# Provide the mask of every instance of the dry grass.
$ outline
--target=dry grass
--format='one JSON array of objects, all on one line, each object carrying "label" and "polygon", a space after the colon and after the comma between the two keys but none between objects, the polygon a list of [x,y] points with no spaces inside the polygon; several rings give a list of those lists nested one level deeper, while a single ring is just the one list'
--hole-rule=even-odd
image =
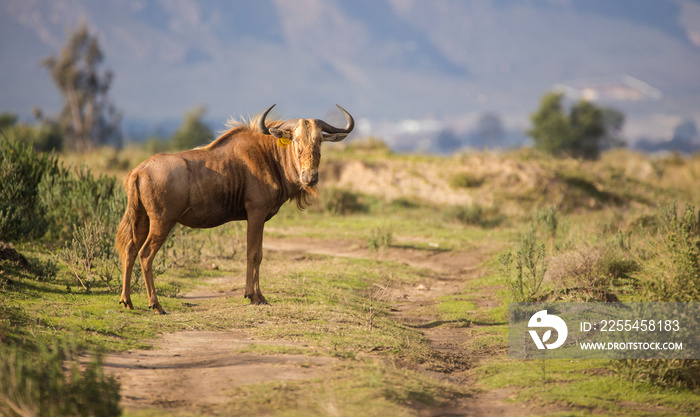
[{"label": "dry grass", "polygon": [[553,292],[552,297],[559,300],[574,301],[618,301],[617,296],[626,289],[632,280],[628,275],[640,269],[639,263],[617,248],[609,244],[593,244],[586,241],[568,250],[554,254],[549,261],[549,266],[544,280],[551,286]]},{"label": "dry grass", "polygon": [[610,278],[607,274],[604,261],[605,255],[602,248],[589,245],[584,245],[553,256],[549,263],[549,268],[546,274],[546,280],[553,288],[555,293],[562,294],[562,298],[577,298],[581,301],[605,301],[605,295],[610,289],[611,285]]}]

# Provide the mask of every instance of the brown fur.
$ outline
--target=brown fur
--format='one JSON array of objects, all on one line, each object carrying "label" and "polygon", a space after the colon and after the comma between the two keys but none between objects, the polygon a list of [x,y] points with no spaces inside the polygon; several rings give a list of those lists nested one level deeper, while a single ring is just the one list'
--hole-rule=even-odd
[{"label": "brown fur", "polygon": [[[206,146],[175,154],[156,154],[128,173],[124,181],[129,203],[117,232],[116,243],[123,266],[123,289],[120,301],[126,308],[133,308],[130,296],[131,274],[137,255],[140,259],[150,305],[157,313],[165,314],[157,299],[153,280],[152,265],[153,259],[176,223],[195,228],[211,228],[230,221],[247,220],[247,266],[245,296],[255,304],[267,303],[259,288],[259,266],[262,259],[262,244],[264,223],[277,213],[283,203],[292,200],[301,209],[307,206],[311,198],[317,195],[314,181],[304,181],[318,173],[321,142],[329,137],[322,133],[317,120],[299,119],[287,133],[294,141],[287,149],[279,146],[275,137],[257,132],[254,121],[247,123],[230,123],[230,129]],[[267,121],[267,127],[277,126],[283,122]]]}]

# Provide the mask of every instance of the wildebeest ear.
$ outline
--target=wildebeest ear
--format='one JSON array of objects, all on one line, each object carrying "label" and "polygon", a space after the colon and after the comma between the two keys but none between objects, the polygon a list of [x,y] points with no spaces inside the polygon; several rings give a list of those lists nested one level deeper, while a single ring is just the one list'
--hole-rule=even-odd
[{"label": "wildebeest ear", "polygon": [[290,132],[286,130],[275,128],[270,128],[270,134],[279,139],[281,138],[285,138],[291,140],[292,138],[291,132]]},{"label": "wildebeest ear", "polygon": [[334,134],[323,134],[323,141],[336,142],[341,141],[347,137],[349,135],[346,133],[338,133]]}]

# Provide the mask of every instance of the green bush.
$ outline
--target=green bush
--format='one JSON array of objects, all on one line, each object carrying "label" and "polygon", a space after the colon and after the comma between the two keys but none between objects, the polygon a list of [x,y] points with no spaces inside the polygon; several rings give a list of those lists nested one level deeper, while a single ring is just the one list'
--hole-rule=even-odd
[{"label": "green bush", "polygon": [[[119,406],[120,394],[120,385],[115,379],[104,375],[100,356],[95,354],[84,370],[80,371],[77,360],[76,350],[72,348],[59,348],[51,349],[41,344],[36,352],[22,349],[17,346],[0,346],[0,416],[118,416],[122,414]],[[64,371],[64,363],[72,363],[69,372]]]},{"label": "green bush", "polygon": [[344,215],[367,211],[367,207],[361,202],[358,194],[351,191],[335,188],[324,188],[321,192],[321,205],[324,211],[337,215]]},{"label": "green bush", "polygon": [[40,183],[43,177],[55,175],[59,170],[58,158],[52,154],[39,154],[28,144],[10,141],[0,137],[0,155],[2,159],[0,163],[0,240],[13,241],[21,239],[33,239],[43,236],[48,225],[45,216],[46,212],[38,197]]},{"label": "green bush", "polygon": [[371,230],[369,235],[367,239],[368,243],[368,249],[372,252],[376,252],[380,250],[388,249],[391,245],[393,238],[393,231],[389,228],[376,228]]},{"label": "green bush", "polygon": [[107,229],[108,234],[114,235],[125,206],[125,197],[116,183],[116,178],[104,176],[95,177],[87,167],[83,166],[74,171],[63,169],[50,175],[45,175],[39,186],[39,192],[41,203],[46,211],[45,217],[48,225],[47,232],[47,238],[65,242],[70,241],[73,237],[74,228],[80,228],[84,226],[91,220],[103,223]]},{"label": "green bush", "polygon": [[452,205],[447,207],[443,210],[443,214],[446,220],[451,221],[455,221],[467,225],[477,226],[485,228],[492,228],[497,226],[503,222],[503,216],[491,209],[484,209],[480,204],[473,204],[469,205]]},{"label": "green bush", "polygon": [[[195,237],[194,229],[180,225],[176,225],[171,231],[169,236],[161,249],[162,254],[159,259],[170,264],[169,266],[175,266],[179,268],[195,268],[202,265],[202,250],[204,246],[204,241]],[[162,267],[164,270],[168,265],[164,265]]]},{"label": "green bush", "polygon": [[44,152],[55,151],[59,151],[62,149],[63,137],[56,129],[48,126],[35,126],[22,124],[18,124],[5,131],[9,139],[13,139],[19,142],[27,144],[34,148],[35,150]]},{"label": "green bush", "polygon": [[642,382],[658,386],[673,388],[682,387],[686,387],[696,391],[700,386],[700,360],[688,359],[660,360],[662,359],[625,359],[612,361],[610,364],[611,370],[627,380],[637,383]]},{"label": "green bush", "polygon": [[157,137],[149,137],[145,143],[145,147],[146,151],[150,154],[154,154],[167,152],[171,150],[171,144],[170,140]]},{"label": "green bush", "polygon": [[177,150],[189,149],[209,143],[213,138],[213,133],[209,127],[204,123],[203,118],[207,110],[203,107],[196,107],[185,114],[183,123],[174,134],[171,140],[172,144],[171,148]]},{"label": "green bush", "polygon": [[411,210],[419,208],[426,205],[426,204],[416,199],[412,199],[407,197],[400,197],[395,199],[390,202],[389,207],[394,210],[399,210],[401,211],[406,210]]},{"label": "green bush", "polygon": [[450,180],[449,184],[453,189],[466,188],[473,188],[480,187],[484,183],[485,179],[469,172],[463,172],[455,174]]},{"label": "green bush", "polygon": [[551,206],[543,209],[536,207],[535,212],[533,217],[533,221],[542,228],[544,232],[552,238],[556,238],[558,228],[559,224],[559,212],[555,206]]},{"label": "green bush", "polygon": [[[513,302],[529,302],[542,301],[544,295],[542,291],[544,276],[548,266],[545,245],[543,244],[538,247],[528,244],[524,239],[521,249],[514,257],[510,251],[498,258],[501,265],[500,272],[505,279]],[[515,262],[515,269],[513,269],[513,262]]]},{"label": "green bush", "polygon": [[691,302],[700,300],[700,215],[692,205],[687,205],[679,216],[675,201],[672,205],[661,205],[659,215],[662,246],[657,247],[656,261],[651,267],[649,273],[643,283],[643,296],[645,301],[676,302]]},{"label": "green bush", "polygon": [[549,266],[547,276],[548,282],[552,285],[554,292],[553,296],[555,300],[594,302],[618,301],[617,294],[624,291],[630,291],[633,287],[634,281],[629,275],[640,269],[639,265],[635,260],[628,257],[612,244],[608,245],[595,245],[584,243],[566,251],[553,255],[549,262]]},{"label": "green bush", "polygon": [[98,221],[96,221],[74,229],[72,242],[59,251],[57,255],[58,259],[67,266],[84,289],[89,291],[97,281],[106,285],[110,291],[114,291],[118,286],[113,286],[114,279],[118,279],[119,271],[118,257],[114,245],[114,234],[109,233],[105,225]]},{"label": "green bush", "polygon": [[[676,203],[659,205],[658,221],[652,222],[645,218],[646,223],[652,223],[652,227],[643,229],[652,231],[647,234],[646,245],[643,249],[647,265],[640,277],[641,289],[638,294],[638,299],[647,302],[697,302],[700,298],[700,215],[694,206],[688,205],[679,213]],[[656,386],[673,387],[685,387],[696,390],[700,387],[700,360],[653,360],[629,359],[612,362],[611,368],[621,376],[633,382],[646,382]]]},{"label": "green bush", "polygon": [[0,240],[9,241],[40,238],[45,235],[49,240],[71,241],[74,228],[83,226],[91,219],[105,223],[111,234],[115,232],[125,204],[125,197],[120,187],[116,187],[116,178],[103,176],[96,177],[84,166],[73,171],[62,167],[55,155],[37,152],[25,143],[13,142],[0,138],[0,154],[3,158],[0,162]]},{"label": "green bush", "polygon": [[63,136],[58,129],[50,124],[46,123],[37,126],[17,123],[17,116],[12,113],[2,113],[0,116],[0,128],[6,140],[23,143],[29,145],[38,151],[61,151],[63,142]]}]

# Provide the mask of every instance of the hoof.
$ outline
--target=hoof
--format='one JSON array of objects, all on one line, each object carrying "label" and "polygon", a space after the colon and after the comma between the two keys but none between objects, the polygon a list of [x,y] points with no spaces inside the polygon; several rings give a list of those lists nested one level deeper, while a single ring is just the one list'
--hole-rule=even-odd
[{"label": "hoof", "polygon": [[133,310],[133,306],[131,300],[121,300],[120,299],[119,304],[124,306],[123,307],[128,309]]},{"label": "hoof", "polygon": [[154,314],[163,315],[167,315],[167,314],[164,310],[160,305],[161,304],[157,304],[149,306],[149,310],[150,309],[154,310]]},{"label": "hoof", "polygon": [[257,295],[255,294],[248,294],[243,297],[251,299],[250,300],[251,305],[269,305],[265,298],[262,294]]}]

